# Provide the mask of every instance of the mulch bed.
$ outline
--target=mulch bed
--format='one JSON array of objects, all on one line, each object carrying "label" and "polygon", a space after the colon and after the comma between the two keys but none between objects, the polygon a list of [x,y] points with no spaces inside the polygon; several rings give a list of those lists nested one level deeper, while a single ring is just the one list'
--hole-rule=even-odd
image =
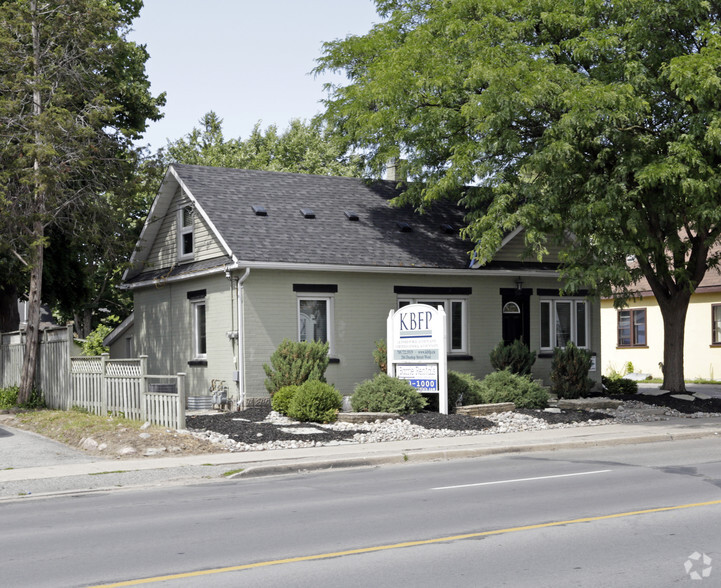
[{"label": "mulch bed", "polygon": [[[355,429],[337,431],[318,427],[311,423],[280,425],[263,422],[271,410],[265,408],[250,408],[243,411],[191,416],[187,416],[187,427],[196,430],[206,430],[228,435],[234,441],[248,444],[265,443],[273,441],[299,441],[318,440],[323,442],[352,440],[355,433],[363,431]],[[435,412],[424,412],[402,417],[410,422],[428,429],[469,430],[482,430],[492,427],[493,423],[487,419],[455,414],[445,415]],[[686,401],[673,398],[668,394],[657,396],[648,396],[639,394],[615,397],[621,400],[639,401],[652,405],[668,407],[688,414],[699,412],[721,412],[721,399]],[[559,413],[528,409],[517,409],[516,412],[540,418],[552,424],[581,422],[608,418],[606,414],[577,410],[565,410]],[[309,433],[308,429],[317,429],[317,433]]]}]

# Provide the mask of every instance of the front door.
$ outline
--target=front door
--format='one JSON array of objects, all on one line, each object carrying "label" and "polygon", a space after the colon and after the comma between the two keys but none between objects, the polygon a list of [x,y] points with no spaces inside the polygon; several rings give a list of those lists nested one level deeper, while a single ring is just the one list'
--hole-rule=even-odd
[{"label": "front door", "polygon": [[526,290],[503,289],[501,293],[502,295],[502,335],[504,343],[510,343],[519,339],[528,346],[530,342],[529,307],[530,289]]}]

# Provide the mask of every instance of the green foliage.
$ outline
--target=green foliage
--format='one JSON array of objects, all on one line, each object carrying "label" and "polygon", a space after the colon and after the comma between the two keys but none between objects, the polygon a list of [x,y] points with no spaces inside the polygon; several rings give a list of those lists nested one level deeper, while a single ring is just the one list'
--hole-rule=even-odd
[{"label": "green foliage", "polygon": [[487,375],[479,384],[479,390],[482,403],[492,403],[513,402],[519,408],[545,408],[548,404],[548,394],[546,390],[527,376],[515,374],[507,370],[500,370]]},{"label": "green foliage", "polygon": [[291,401],[299,389],[299,386],[291,385],[278,389],[273,395],[271,401],[271,406],[273,410],[281,414],[286,415],[288,414],[288,408]]},{"label": "green foliage", "polygon": [[634,366],[632,362],[628,361],[625,365],[625,374],[623,375],[627,375],[635,372],[634,367]]},{"label": "green foliage", "polygon": [[638,393],[638,385],[636,381],[631,380],[620,377],[614,378],[602,376],[602,384],[607,393],[612,396],[617,395],[630,395]]},{"label": "green foliage", "polygon": [[402,414],[410,414],[419,412],[426,406],[426,401],[422,396],[409,382],[388,376],[386,373],[379,373],[374,378],[360,383],[356,388],[351,398],[351,406],[354,411],[361,412],[388,412]]},{"label": "green foliage", "polygon": [[[437,2],[377,0],[381,21],[368,32],[325,43],[316,71],[346,74],[348,83],[330,86],[324,118],[349,147],[367,156],[369,168],[378,176],[391,157],[405,157],[410,180],[403,199],[425,209],[434,200],[453,195],[470,209],[464,236],[475,243],[474,260],[482,265],[491,261],[508,232],[522,225],[527,248],[541,260],[555,243],[561,247],[561,276],[568,291],[591,289],[592,293],[628,299],[636,281],[645,276],[657,297],[665,322],[676,329],[665,338],[681,340],[689,294],[721,259],[721,249],[713,248],[721,235],[721,165],[721,115],[718,74],[721,69],[721,37],[718,24],[719,4],[708,0],[589,2],[573,0],[500,2],[496,0]],[[682,365],[683,346],[666,346],[665,365]],[[683,386],[683,374],[674,370],[674,386]],[[626,264],[627,255],[635,255],[635,264]]]},{"label": "green foliage", "polygon": [[300,386],[292,398],[288,406],[287,414],[290,418],[306,422],[314,422],[327,423],[336,421],[338,411],[342,408],[342,396],[332,385],[316,380],[309,380]]},{"label": "green foliage", "polygon": [[284,339],[270,358],[270,365],[264,364],[263,368],[266,374],[265,386],[271,396],[282,387],[293,385],[298,386],[309,380],[317,380],[325,382],[325,372],[329,363],[328,354],[329,344],[315,341],[309,342],[296,342]]},{"label": "green foliage", "polygon": [[481,402],[479,387],[480,383],[472,374],[463,373],[449,370],[447,374],[448,406],[451,411],[457,405],[460,398],[462,406],[482,403]]},{"label": "green foliage", "polygon": [[27,402],[20,404],[18,403],[19,387],[17,386],[12,386],[5,388],[0,388],[0,410],[7,410],[16,407],[31,409],[45,408],[45,405],[41,391],[37,389],[33,389]]},{"label": "green foliage", "polygon": [[88,336],[82,345],[82,355],[87,356],[98,356],[103,354],[109,352],[109,348],[103,345],[103,341],[113,330],[113,328],[104,324],[99,324]]},{"label": "green foliage", "polygon": [[318,121],[305,122],[294,118],[286,130],[280,133],[274,124],[262,131],[258,122],[247,139],[225,139],[222,130],[222,120],[211,110],[200,121],[201,129],[195,128],[183,138],[168,144],[161,154],[166,163],[180,163],[211,166],[328,175],[361,177],[363,170],[362,160],[355,156],[347,156],[337,140],[329,134],[325,124]]},{"label": "green foliage", "polygon": [[587,350],[578,348],[573,342],[568,342],[565,348],[554,348],[550,377],[552,383],[551,390],[560,398],[577,398],[587,396],[594,383],[588,376],[591,365],[591,352]]},{"label": "green foliage", "polygon": [[375,342],[375,348],[373,352],[373,358],[379,369],[383,373],[387,373],[387,345],[386,340],[382,339]]},{"label": "green foliage", "polygon": [[491,365],[497,370],[502,370],[507,369],[513,373],[524,375],[530,375],[532,367],[536,359],[536,352],[531,352],[529,348],[519,339],[507,344],[502,341],[491,351],[490,356]]},{"label": "green foliage", "polygon": [[18,386],[12,386],[5,388],[0,388],[0,409],[6,410],[15,407],[17,403],[17,398],[19,390]]}]

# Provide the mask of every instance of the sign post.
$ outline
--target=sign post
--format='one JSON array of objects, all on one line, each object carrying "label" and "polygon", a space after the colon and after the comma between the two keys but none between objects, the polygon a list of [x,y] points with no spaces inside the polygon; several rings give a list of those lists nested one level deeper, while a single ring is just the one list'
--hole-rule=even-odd
[{"label": "sign post", "polygon": [[421,393],[434,393],[439,395],[439,412],[448,415],[446,338],[446,316],[442,305],[437,308],[423,304],[412,304],[390,312],[387,321],[387,372],[389,376],[406,380]]}]

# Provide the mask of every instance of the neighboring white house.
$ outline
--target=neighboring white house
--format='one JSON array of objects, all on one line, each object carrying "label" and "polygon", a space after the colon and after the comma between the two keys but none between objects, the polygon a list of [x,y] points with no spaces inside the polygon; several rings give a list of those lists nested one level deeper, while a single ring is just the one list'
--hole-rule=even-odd
[{"label": "neighboring white house", "polygon": [[[495,259],[484,267],[471,266],[469,254],[474,245],[459,238],[465,211],[453,201],[439,202],[422,215],[409,208],[390,205],[399,192],[396,182],[182,165],[169,167],[144,227],[123,284],[134,293],[134,316],[110,337],[112,355],[148,354],[148,369],[154,373],[187,372],[190,395],[207,394],[211,380],[224,380],[232,396],[249,404],[268,402],[263,366],[283,339],[328,341],[331,361],[326,378],[348,396],[358,384],[378,372],[372,357],[376,341],[384,338],[388,311],[417,301],[445,307],[447,318],[447,356],[449,369],[483,376],[491,371],[489,352],[500,341],[521,338],[540,354],[533,371],[536,378],[548,379],[553,348],[571,340],[599,355],[601,345],[599,305],[581,294],[560,297],[557,264],[523,259],[523,230],[514,231],[504,242]],[[599,381],[600,369],[589,374]]]}]

